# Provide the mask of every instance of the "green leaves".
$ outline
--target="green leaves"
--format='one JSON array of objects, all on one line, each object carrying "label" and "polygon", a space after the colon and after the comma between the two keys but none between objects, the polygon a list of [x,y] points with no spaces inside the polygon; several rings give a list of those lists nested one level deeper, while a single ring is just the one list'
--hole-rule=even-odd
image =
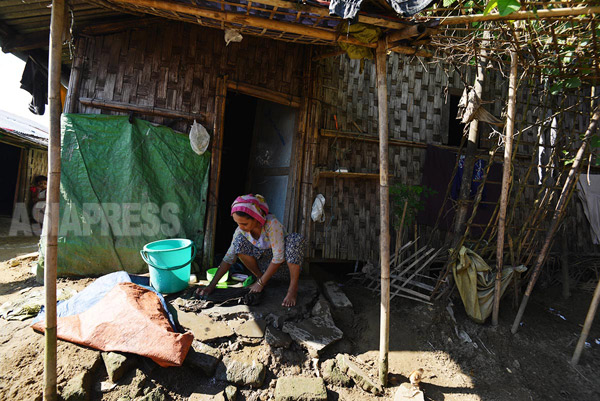
[{"label": "green leaves", "polygon": [[521,7],[521,3],[517,0],[489,0],[489,1],[484,10],[484,15],[489,14],[493,9],[497,8],[500,15],[505,16],[510,14],[515,11],[518,11]]},{"label": "green leaves", "polygon": [[579,88],[581,85],[581,81],[578,77],[574,77],[568,79],[559,81],[554,83],[551,87],[550,90],[550,94],[552,95],[556,95],[560,93],[564,89],[570,89]]},{"label": "green leaves", "polygon": [[457,1],[458,0],[443,0],[443,6],[446,7],[450,6],[451,5]]}]

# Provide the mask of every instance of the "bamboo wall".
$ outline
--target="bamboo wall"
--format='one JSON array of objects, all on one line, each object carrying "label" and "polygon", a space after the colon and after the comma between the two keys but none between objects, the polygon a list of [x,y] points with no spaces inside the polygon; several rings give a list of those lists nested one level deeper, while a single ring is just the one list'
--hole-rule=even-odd
[{"label": "bamboo wall", "polygon": [[[319,170],[333,171],[340,167],[359,173],[378,173],[378,144],[354,139],[324,137],[318,133],[320,128],[373,135],[377,135],[377,95],[374,63],[366,62],[362,74],[359,62],[340,56],[335,58],[321,60],[314,66],[316,83],[313,90],[316,101],[313,136],[317,148],[310,160],[314,178]],[[460,74],[452,68],[439,64],[424,64],[416,59],[392,53],[388,58],[389,138],[425,144],[446,145],[448,138],[448,123],[451,118],[446,94],[460,94],[464,87],[463,80],[473,83],[475,71],[465,68]],[[325,223],[310,222],[305,233],[309,240],[312,257],[327,259],[363,260],[377,261],[379,252],[379,179],[335,177],[320,179],[317,187],[310,190],[310,203],[319,192],[326,197]],[[569,98],[562,104],[544,105],[539,85],[527,90],[525,81],[518,92],[517,129],[523,130],[519,133],[518,157],[515,163],[514,180],[526,185],[512,216],[511,229],[516,234],[522,222],[535,211],[535,200],[541,197],[536,166],[527,174],[530,165],[537,162],[537,141],[537,127],[527,129],[550,109],[554,111],[574,104],[576,99]],[[405,185],[420,185],[426,150],[422,147],[390,145],[390,174]],[[495,117],[502,118],[508,91],[507,78],[494,71],[486,73],[483,100],[493,103],[485,106]],[[588,226],[575,198],[569,208],[568,228],[573,237],[581,239],[572,243],[573,250],[592,248]],[[577,113],[567,112],[561,114],[561,137],[567,133],[572,146],[577,144],[578,135],[586,130],[588,120]],[[422,226],[417,229],[419,237],[435,246],[441,246],[447,238],[448,233]],[[488,149],[498,142],[498,135],[493,133],[487,124],[480,124],[480,149]],[[545,227],[542,223],[535,235],[540,236]],[[502,148],[496,160],[502,161]]]},{"label": "bamboo wall", "polygon": [[[72,88],[79,88],[72,96],[128,103],[141,106],[150,106],[203,115],[203,124],[210,129],[215,118],[215,107],[217,78],[227,76],[229,81],[253,85],[287,95],[300,96],[302,87],[303,55],[301,46],[282,42],[245,37],[243,41],[225,46],[223,31],[210,29],[183,23],[163,23],[150,28],[128,31],[111,35],[80,38],[77,46],[82,50],[74,65],[81,65],[81,82],[72,84]],[[73,111],[77,113],[100,113],[98,109],[75,102]],[[161,124],[168,123],[168,118],[143,116],[142,118]],[[174,127],[186,133],[189,123],[180,123]],[[107,111],[101,113],[116,113]]]}]

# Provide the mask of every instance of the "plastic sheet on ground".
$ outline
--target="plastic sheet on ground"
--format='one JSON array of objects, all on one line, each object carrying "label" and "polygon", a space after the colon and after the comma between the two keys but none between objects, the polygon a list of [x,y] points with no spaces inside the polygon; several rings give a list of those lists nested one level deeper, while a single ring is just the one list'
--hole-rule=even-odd
[{"label": "plastic sheet on ground", "polygon": [[[463,246],[460,251],[458,260],[452,262],[453,275],[467,313],[469,317],[478,323],[484,323],[492,312],[494,296],[495,274],[483,259],[473,251]],[[512,278],[515,271],[522,272],[526,271],[526,267],[521,265],[516,267],[505,267],[502,272],[501,287],[501,296],[505,291]]]},{"label": "plastic sheet on ground", "polygon": [[[84,296],[72,305],[61,308],[63,313],[67,311],[77,313],[57,318],[57,338],[103,351],[112,351],[132,353],[150,358],[162,367],[181,366],[194,339],[191,333],[176,333],[171,324],[168,313],[164,306],[164,301],[160,295],[148,288],[126,281],[116,282],[124,277],[120,275],[100,282],[95,288],[90,286],[79,294]],[[43,331],[45,326],[41,320],[33,325],[34,330]],[[110,281],[114,282],[107,292]],[[99,293],[104,295],[98,299]],[[93,289],[84,294],[91,287]]]}]

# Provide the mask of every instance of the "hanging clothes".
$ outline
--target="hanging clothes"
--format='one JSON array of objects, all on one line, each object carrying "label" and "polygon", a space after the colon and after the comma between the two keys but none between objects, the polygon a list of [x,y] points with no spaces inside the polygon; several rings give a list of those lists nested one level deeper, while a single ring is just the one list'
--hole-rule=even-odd
[{"label": "hanging clothes", "polygon": [[[329,4],[329,11],[331,15],[335,15],[341,18],[353,20],[360,10],[363,0],[332,0]],[[426,8],[431,4],[433,0],[386,0],[388,4],[392,7],[395,12],[402,16],[407,17],[413,16]]]},{"label": "hanging clothes", "polygon": [[[473,177],[472,179],[469,197],[474,198],[480,185],[483,178],[484,171],[485,165],[485,161],[479,159],[475,161],[473,169]],[[452,187],[451,196],[453,200],[458,200],[462,181],[464,167],[465,155],[461,155],[459,161],[458,169],[453,181]],[[486,197],[486,188],[484,187],[482,194],[482,200],[485,201]],[[480,207],[485,207],[485,205],[480,205]]]},{"label": "hanging clothes", "polygon": [[582,174],[579,179],[577,186],[578,190],[578,195],[582,203],[584,212],[590,224],[593,244],[600,244],[600,175],[589,175]]},{"label": "hanging clothes", "polygon": [[48,95],[47,91],[48,85],[47,73],[45,69],[41,67],[30,57],[29,57],[26,63],[21,80],[21,88],[29,92],[32,96],[32,100],[29,105],[29,109],[33,114],[42,115],[45,113],[45,106],[48,102]]}]

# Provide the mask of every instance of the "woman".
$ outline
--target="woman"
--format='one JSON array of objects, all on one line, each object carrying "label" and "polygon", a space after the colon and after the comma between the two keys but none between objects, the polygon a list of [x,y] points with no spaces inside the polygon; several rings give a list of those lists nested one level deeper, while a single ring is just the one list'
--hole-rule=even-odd
[{"label": "woman", "polygon": [[274,275],[284,276],[286,272],[279,269],[285,261],[289,270],[289,288],[281,306],[288,307],[295,306],[297,296],[299,276],[304,253],[304,240],[301,235],[294,233],[286,235],[283,225],[269,211],[268,205],[262,196],[249,194],[237,198],[232,205],[231,214],[238,227],[234,233],[232,242],[211,283],[200,291],[200,295],[207,295],[213,292],[218,282],[238,258],[258,279],[250,288],[250,292],[261,292]]}]

